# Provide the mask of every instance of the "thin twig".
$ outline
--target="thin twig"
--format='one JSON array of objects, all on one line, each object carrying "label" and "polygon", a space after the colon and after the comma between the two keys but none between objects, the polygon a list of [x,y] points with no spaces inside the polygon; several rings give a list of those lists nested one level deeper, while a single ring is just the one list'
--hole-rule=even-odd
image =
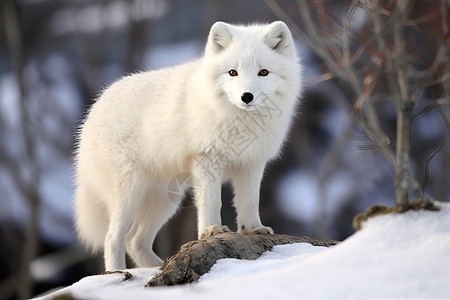
[{"label": "thin twig", "polygon": [[445,145],[441,144],[433,152],[426,160],[425,162],[424,173],[424,179],[421,188],[423,190],[426,188],[429,182],[429,165],[432,160],[440,153],[444,146]]}]

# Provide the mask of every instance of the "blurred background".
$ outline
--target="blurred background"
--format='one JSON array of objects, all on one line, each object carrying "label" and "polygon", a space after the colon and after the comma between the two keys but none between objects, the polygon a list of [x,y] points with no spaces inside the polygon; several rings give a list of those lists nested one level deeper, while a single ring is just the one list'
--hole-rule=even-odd
[{"label": "blurred background", "polygon": [[[281,18],[266,1],[207,0],[1,0],[0,19],[0,299],[18,299],[42,293],[53,288],[69,285],[83,277],[104,271],[101,255],[90,255],[77,242],[73,227],[72,194],[72,157],[75,133],[86,111],[103,89],[125,74],[171,66],[197,58],[202,55],[209,28],[217,20],[234,23],[271,22]],[[297,40],[298,53],[304,66],[305,88],[301,108],[281,158],[269,164],[261,189],[261,220],[278,233],[342,240],[353,233],[352,218],[373,204],[395,205],[393,170],[382,155],[359,128],[354,125],[349,114],[352,102],[345,90],[334,80],[319,80],[324,73],[322,61],[306,46]],[[443,201],[450,201],[450,186],[449,113],[449,101],[444,99],[438,110],[425,101],[419,101],[413,113],[411,160],[411,171],[430,197]],[[181,244],[196,238],[196,208],[187,202],[175,217],[162,229],[155,242],[155,250],[163,258],[176,253]],[[384,130],[394,138],[396,119],[395,104],[383,101],[377,108]],[[223,222],[235,230],[231,188],[223,187]],[[295,23],[302,13],[295,1],[284,0],[275,2]],[[332,1],[328,8],[337,16],[343,17],[350,1]],[[360,29],[367,20],[363,14],[355,14],[352,25]],[[423,11],[435,1],[420,1],[413,11]],[[433,32],[433,23],[424,23],[423,32]],[[435,51],[433,44],[418,39],[430,47],[429,52]]]}]

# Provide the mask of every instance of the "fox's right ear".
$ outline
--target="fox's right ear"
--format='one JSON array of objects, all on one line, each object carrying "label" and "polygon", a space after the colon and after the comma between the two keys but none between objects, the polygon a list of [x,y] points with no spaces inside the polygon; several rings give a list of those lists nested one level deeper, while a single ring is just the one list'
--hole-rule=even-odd
[{"label": "fox's right ear", "polygon": [[273,50],[283,55],[293,55],[294,53],[293,42],[291,34],[287,26],[283,21],[277,21],[272,23],[267,26],[268,30],[265,37],[265,43]]},{"label": "fox's right ear", "polygon": [[229,30],[230,26],[226,23],[222,22],[217,22],[212,25],[208,38],[207,47],[207,52],[214,54],[218,53],[222,51],[228,47],[232,40],[232,36]]}]

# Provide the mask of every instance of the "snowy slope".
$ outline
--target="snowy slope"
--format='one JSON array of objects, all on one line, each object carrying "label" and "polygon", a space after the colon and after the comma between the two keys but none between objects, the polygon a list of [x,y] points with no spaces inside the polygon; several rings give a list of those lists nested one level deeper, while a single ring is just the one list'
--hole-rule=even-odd
[{"label": "snowy slope", "polygon": [[150,278],[157,273],[158,269],[134,269],[129,271],[134,275],[133,279],[123,282],[119,274],[87,277],[69,287],[44,298],[48,299],[60,293],[70,293],[77,299],[240,299],[362,299],[385,298],[393,299],[442,298],[450,299],[450,203],[443,203],[441,212],[410,211],[404,214],[379,216],[368,221],[363,229],[333,248],[314,247],[308,244],[298,244],[277,246],[254,261],[245,261],[233,259],[224,259],[215,264],[209,273],[204,275],[198,284],[174,287],[148,288],[143,287]]}]

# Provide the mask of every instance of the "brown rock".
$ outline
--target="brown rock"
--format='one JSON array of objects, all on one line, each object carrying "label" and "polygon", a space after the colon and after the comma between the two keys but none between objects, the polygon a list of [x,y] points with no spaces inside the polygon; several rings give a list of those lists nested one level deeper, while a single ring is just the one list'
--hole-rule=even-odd
[{"label": "brown rock", "polygon": [[208,272],[218,259],[227,258],[231,258],[253,260],[257,258],[264,252],[270,250],[273,246],[278,245],[297,243],[309,243],[315,246],[334,246],[338,241],[314,239],[307,237],[298,237],[286,235],[242,235],[230,232],[216,235],[209,238],[190,242],[182,246],[179,252],[175,255],[165,260],[161,268],[162,272],[151,279],[146,286],[166,286],[196,282],[202,275]]}]

